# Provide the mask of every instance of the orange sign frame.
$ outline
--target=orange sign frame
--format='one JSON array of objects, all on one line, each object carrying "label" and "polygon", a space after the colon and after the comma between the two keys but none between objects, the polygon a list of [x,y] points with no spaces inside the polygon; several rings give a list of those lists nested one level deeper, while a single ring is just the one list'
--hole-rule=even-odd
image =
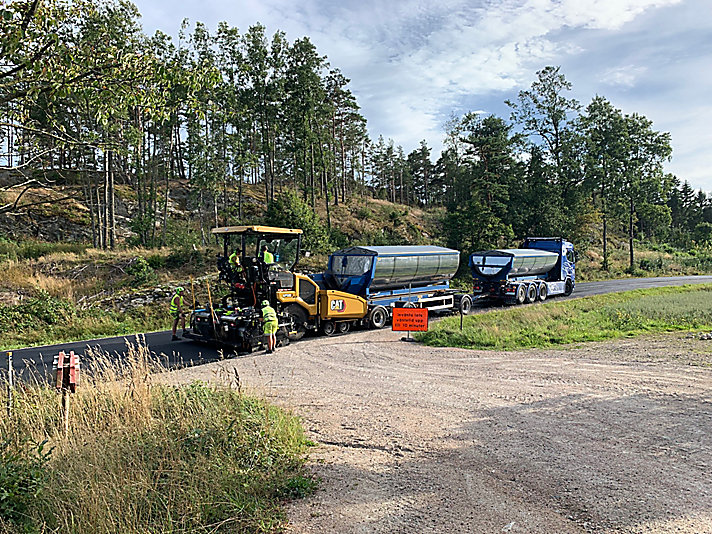
[{"label": "orange sign frame", "polygon": [[392,331],[406,331],[410,332],[419,331],[428,331],[428,308],[393,308],[392,321]]}]

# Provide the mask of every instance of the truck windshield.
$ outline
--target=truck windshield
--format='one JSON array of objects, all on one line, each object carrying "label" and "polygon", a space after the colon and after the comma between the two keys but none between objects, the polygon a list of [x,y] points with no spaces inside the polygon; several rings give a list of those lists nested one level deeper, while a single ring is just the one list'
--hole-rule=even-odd
[{"label": "truck windshield", "polygon": [[369,271],[371,267],[371,256],[359,256],[361,255],[345,256],[332,256],[331,272],[336,275],[357,276],[363,275]]}]

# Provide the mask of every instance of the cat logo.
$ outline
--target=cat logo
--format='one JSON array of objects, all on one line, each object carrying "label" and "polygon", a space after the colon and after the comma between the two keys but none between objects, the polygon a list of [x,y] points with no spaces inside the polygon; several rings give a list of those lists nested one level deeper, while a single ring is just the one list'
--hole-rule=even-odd
[{"label": "cat logo", "polygon": [[337,299],[335,300],[331,300],[330,303],[330,307],[331,311],[342,312],[345,310],[345,301],[342,299]]}]

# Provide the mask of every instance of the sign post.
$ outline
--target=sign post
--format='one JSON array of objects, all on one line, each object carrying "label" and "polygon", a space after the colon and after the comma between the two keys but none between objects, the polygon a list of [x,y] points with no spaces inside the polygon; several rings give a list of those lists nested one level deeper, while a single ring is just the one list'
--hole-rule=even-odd
[{"label": "sign post", "polygon": [[417,331],[428,331],[428,308],[393,308],[392,327],[392,331],[407,331],[407,337],[401,339],[404,341],[411,341],[414,339],[410,337],[410,332]]}]

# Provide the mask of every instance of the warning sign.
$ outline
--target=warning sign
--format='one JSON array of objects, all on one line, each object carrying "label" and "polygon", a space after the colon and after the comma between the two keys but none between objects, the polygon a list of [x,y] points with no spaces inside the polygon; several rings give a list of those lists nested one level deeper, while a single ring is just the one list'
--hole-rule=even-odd
[{"label": "warning sign", "polygon": [[427,308],[393,308],[392,325],[392,331],[428,331],[428,312]]}]

